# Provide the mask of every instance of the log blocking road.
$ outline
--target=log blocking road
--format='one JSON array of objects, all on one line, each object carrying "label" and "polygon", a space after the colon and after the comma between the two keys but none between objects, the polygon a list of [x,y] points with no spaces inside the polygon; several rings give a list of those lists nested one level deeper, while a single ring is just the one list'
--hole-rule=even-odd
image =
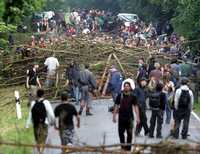
[{"label": "log blocking road", "polygon": [[[116,144],[119,143],[119,140],[117,128],[118,123],[114,124],[112,121],[112,115],[109,111],[108,113],[108,108],[113,105],[113,104],[112,100],[97,100],[93,101],[92,113],[95,115],[87,117],[86,116],[84,111],[81,117],[81,126],[78,130],[76,127],[76,133],[74,141],[76,146],[82,146],[87,145],[96,146],[105,144],[106,145]],[[192,114],[191,114],[189,130],[189,135],[188,140],[183,140],[181,139],[177,140],[173,140],[175,143],[180,144],[193,144],[195,143],[191,141],[199,142],[200,140],[200,121]],[[47,144],[58,145],[60,145],[60,140],[59,136],[58,131],[53,128],[55,127],[51,127],[50,126],[47,140]],[[144,136],[142,131],[140,137],[133,137],[133,143],[149,144],[154,143],[158,143],[162,140],[160,139],[148,139],[150,138]],[[171,126],[164,123],[163,122],[163,127],[162,131],[163,139],[167,138],[169,135]],[[45,154],[60,154],[62,150],[49,149],[45,149]],[[148,122],[149,122],[151,114],[151,112],[147,111]],[[54,107],[59,104],[53,104],[53,109]],[[38,153],[36,152],[34,150],[34,153]],[[76,108],[79,109],[79,107]]]}]

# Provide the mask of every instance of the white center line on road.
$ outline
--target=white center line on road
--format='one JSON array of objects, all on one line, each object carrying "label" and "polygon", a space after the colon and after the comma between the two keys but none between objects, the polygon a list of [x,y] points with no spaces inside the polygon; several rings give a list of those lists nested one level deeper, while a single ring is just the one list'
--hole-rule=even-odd
[{"label": "white center line on road", "polygon": [[200,122],[200,117],[193,111],[191,112],[194,117]]}]

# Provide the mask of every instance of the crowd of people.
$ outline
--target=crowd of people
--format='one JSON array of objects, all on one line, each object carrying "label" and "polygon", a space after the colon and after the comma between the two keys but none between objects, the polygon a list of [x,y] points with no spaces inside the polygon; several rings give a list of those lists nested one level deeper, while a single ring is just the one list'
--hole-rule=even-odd
[{"label": "crowd of people", "polygon": [[[55,14],[53,14],[51,19],[48,20],[45,18],[40,22],[37,23],[37,32],[41,35],[33,35],[29,44],[32,47],[38,46],[42,48],[46,48],[48,44],[52,45],[64,40],[69,37],[82,36],[82,35],[89,39],[91,35],[93,41],[96,41],[110,43],[118,43],[123,45],[127,47],[133,47],[144,46],[148,48],[152,47],[156,52],[161,52],[171,54],[181,58],[187,50],[183,48],[182,43],[186,40],[173,31],[173,28],[169,22],[161,23],[146,23],[139,19],[135,21],[129,22],[124,21],[117,16],[116,14],[102,10],[88,9],[73,9],[66,17],[64,16],[62,20]],[[68,20],[64,18],[70,18]]]},{"label": "crowd of people", "polygon": [[[111,93],[115,105],[109,110],[113,112],[113,122],[116,123],[118,118],[118,129],[120,141],[123,150],[131,151],[131,146],[133,133],[137,136],[140,136],[142,128],[144,131],[144,135],[154,139],[154,132],[156,126],[156,138],[162,138],[162,126],[164,122],[166,125],[172,124],[171,129],[171,136],[176,139],[178,139],[180,134],[179,131],[182,119],[183,121],[183,125],[181,135],[183,139],[187,139],[189,134],[188,132],[190,115],[194,101],[194,97],[193,92],[190,87],[189,80],[190,73],[186,74],[187,70],[183,69],[176,59],[173,59],[170,64],[166,64],[163,66],[153,58],[152,58],[147,66],[143,58],[140,58],[138,64],[138,71],[134,81],[133,77],[125,79],[122,73],[118,70],[116,66],[112,66],[109,71],[110,75],[110,79],[108,86],[107,93]],[[91,116],[96,113],[91,113],[91,103],[92,101],[90,93],[95,94],[97,87],[97,83],[94,74],[89,69],[89,65],[77,64],[79,63],[73,61],[66,70],[66,78],[68,81],[69,91],[62,92],[61,97],[61,104],[53,111],[50,102],[44,98],[44,92],[37,73],[38,65],[34,64],[33,68],[27,71],[27,86],[30,90],[30,112],[26,127],[29,127],[31,119],[33,123],[35,139],[38,144],[44,144],[47,136],[48,125],[54,124],[55,128],[59,129],[62,145],[66,145],[73,144],[74,128],[73,117],[75,116],[77,120],[77,127],[80,128],[80,117],[83,113],[85,107],[86,109],[86,116]],[[55,83],[55,79],[56,71],[59,67],[59,63],[55,55],[53,55],[45,60],[44,64],[47,68],[47,76],[45,84],[46,87],[51,88]],[[134,122],[134,111],[136,114],[136,131],[133,132]],[[69,103],[68,98],[69,96],[74,98],[76,104]],[[151,116],[148,120],[147,113],[148,108],[151,112]],[[127,134],[127,141],[125,138],[125,131]],[[79,112],[75,106],[79,106]],[[166,113],[166,118],[164,121],[164,116]],[[117,119],[117,114],[119,115]],[[37,150],[42,151],[42,149]]]},{"label": "crowd of people", "polygon": [[[151,58],[147,64],[142,57],[138,63],[138,68],[137,75],[133,78],[125,78],[123,74],[118,70],[116,66],[112,66],[109,71],[110,75],[107,92],[111,94],[113,99],[114,105],[110,110],[113,114],[113,122],[116,123],[118,118],[118,129],[120,141],[123,150],[130,151],[132,140],[133,133],[137,136],[139,136],[143,127],[144,131],[144,135],[154,139],[154,132],[156,126],[156,138],[162,138],[162,127],[163,123],[168,124],[172,124],[171,131],[171,136],[177,140],[180,134],[179,131],[182,119],[183,121],[183,128],[181,133],[182,139],[187,139],[188,133],[190,115],[194,99],[194,95],[189,85],[189,77],[197,75],[192,66],[184,61],[180,63],[177,59],[173,59],[169,64],[161,65],[155,58]],[[29,103],[30,111],[26,126],[27,128],[33,122],[35,140],[39,144],[45,144],[49,125],[55,125],[55,128],[59,129],[61,141],[62,145],[66,145],[73,144],[74,128],[73,118],[75,115],[77,122],[77,127],[80,128],[80,117],[83,113],[85,107],[86,109],[86,116],[92,116],[91,107],[92,100],[90,94],[95,94],[98,86],[94,75],[89,69],[89,65],[78,64],[78,62],[73,61],[66,70],[65,75],[68,82],[69,92],[63,91],[61,95],[60,105],[53,110],[49,101],[44,98],[44,91],[38,76],[38,64],[35,64],[31,69],[27,70],[27,78],[26,85],[29,90]],[[181,49],[181,44],[182,38],[173,32],[172,28],[168,22],[163,28],[151,23],[147,26],[143,21],[138,21],[134,23],[124,23],[111,13],[98,10],[73,10],[70,14],[70,25],[62,22],[49,28],[48,32],[48,25],[45,30],[38,27],[37,32],[45,31],[53,35],[47,39],[52,43],[57,39],[59,39],[59,35],[55,39],[54,34],[63,34],[68,37],[80,35],[92,35],[98,33],[103,33],[110,38],[111,42],[121,41],[126,46],[138,46],[142,44],[147,47],[153,46],[159,48],[159,52],[172,53],[178,54]],[[52,56],[47,58],[44,63],[47,73],[46,79],[44,87],[51,88],[56,84],[56,73],[60,65],[54,53]],[[33,47],[39,43],[39,47],[45,48],[46,38],[40,37],[38,42],[33,35],[31,45]],[[134,122],[134,111],[136,114],[136,131],[133,132]],[[69,103],[68,96],[74,98],[75,104]],[[146,114],[148,108],[151,112],[151,116],[149,120]],[[37,148],[41,153],[45,149]],[[77,109],[74,105],[79,106],[79,112]],[[125,138],[125,131],[127,134],[127,141]],[[164,114],[166,114],[166,118],[164,121]]]},{"label": "crowd of people", "polygon": [[[136,126],[135,135],[139,137],[143,127],[144,131],[144,135],[154,139],[154,132],[156,126],[156,138],[162,138],[162,127],[163,123],[168,124],[166,125],[172,124],[170,131],[172,138],[178,139],[180,134],[179,131],[182,120],[183,120],[183,125],[181,135],[183,140],[188,138],[188,132],[190,115],[194,101],[194,97],[193,92],[190,87],[189,80],[188,76],[184,74],[185,70],[181,68],[181,64],[175,59],[169,64],[162,66],[157,62],[153,58],[151,63],[147,67],[142,57],[139,61],[138,71],[135,82],[131,79],[121,80],[121,76],[118,70],[113,71],[111,68],[111,79],[110,81],[111,91],[117,95],[112,95],[115,103],[113,112],[113,122],[116,122],[116,117],[117,113],[119,114],[118,123],[118,128],[120,141],[122,144],[127,143],[129,144],[121,147],[125,150],[130,150],[132,141],[133,129],[133,106],[136,114]],[[147,109],[151,110],[151,115],[150,119],[147,118]],[[127,133],[127,142],[125,139],[125,130]],[[150,120],[150,124],[148,126],[148,120]],[[166,115],[166,119],[164,119],[164,115]],[[123,88],[116,88],[121,87]]]}]

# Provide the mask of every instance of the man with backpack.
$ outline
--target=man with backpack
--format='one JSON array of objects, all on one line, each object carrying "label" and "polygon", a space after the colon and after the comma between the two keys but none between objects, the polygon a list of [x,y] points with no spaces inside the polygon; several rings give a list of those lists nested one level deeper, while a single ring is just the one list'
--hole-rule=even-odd
[{"label": "man with backpack", "polygon": [[181,85],[179,89],[176,90],[175,95],[174,102],[175,112],[174,110],[175,118],[175,123],[174,138],[178,139],[179,137],[179,130],[181,123],[182,119],[183,121],[183,127],[181,135],[182,135],[182,139],[187,139],[188,131],[190,116],[194,100],[193,92],[189,89],[188,85],[189,81],[188,79],[184,77],[181,81]]},{"label": "man with backpack", "polygon": [[[26,124],[26,128],[28,128],[30,124],[31,120],[32,120],[34,132],[34,136],[37,144],[45,144],[48,132],[48,125],[50,124],[54,124],[54,119],[55,119],[53,110],[51,105],[49,101],[43,98],[44,94],[44,90],[40,89],[38,89],[37,92],[37,98],[36,100],[31,102],[31,106],[28,119]],[[41,153],[42,153],[44,149],[39,147],[38,148],[38,152]]]},{"label": "man with backpack", "polygon": [[150,122],[149,135],[150,138],[153,138],[154,136],[154,130],[157,122],[157,132],[156,137],[158,138],[162,138],[162,132],[163,116],[165,108],[166,100],[167,100],[166,97],[165,93],[162,92],[163,86],[161,83],[157,83],[155,90],[149,92],[148,94],[149,100],[149,104],[150,108],[152,111]]},{"label": "man with backpack", "polygon": [[[136,119],[138,125],[140,122],[139,111],[137,103],[137,99],[134,95],[133,92],[133,88],[132,90],[131,85],[129,82],[125,82],[124,84],[123,91],[117,96],[114,109],[113,116],[113,122],[116,123],[116,118],[117,112],[119,112],[118,125],[118,131],[121,145],[122,144],[130,144],[132,143],[133,125],[134,124],[133,122],[134,118],[133,111],[134,108],[137,117]],[[131,151],[131,145],[122,145],[121,148],[126,151]],[[124,136],[125,130],[127,133],[127,139],[125,142],[125,134]]]}]

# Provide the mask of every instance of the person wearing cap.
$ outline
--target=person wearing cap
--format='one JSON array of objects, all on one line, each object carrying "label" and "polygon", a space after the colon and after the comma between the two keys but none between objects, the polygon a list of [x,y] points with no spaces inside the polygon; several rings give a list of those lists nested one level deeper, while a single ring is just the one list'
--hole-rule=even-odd
[{"label": "person wearing cap", "polygon": [[135,136],[136,135],[137,137],[140,133],[143,127],[144,129],[144,134],[148,136],[149,130],[147,123],[146,108],[147,91],[146,89],[147,83],[147,82],[146,78],[141,78],[139,82],[139,85],[135,88],[134,93],[137,98],[138,102],[139,113],[141,122],[136,126]]},{"label": "person wearing cap", "polygon": [[[138,106],[137,99],[133,93],[133,91],[129,82],[125,82],[127,83],[124,83],[124,90],[117,96],[114,108],[113,117],[113,121],[115,124],[117,120],[116,119],[117,113],[119,114],[118,119],[118,131],[121,145],[122,144],[131,144],[132,142],[133,126],[134,122],[133,124],[134,117],[133,110],[134,108],[136,115],[136,123],[139,124],[140,122],[139,111]],[[121,148],[126,151],[131,151],[131,146],[129,145],[122,145]],[[126,130],[127,136],[127,140],[125,140],[125,136],[124,134]]]},{"label": "person wearing cap", "polygon": [[40,66],[36,63],[34,63],[32,68],[27,70],[26,86],[29,90],[28,94],[29,92],[29,101],[28,105],[30,105],[30,102],[36,99],[37,88],[39,88],[37,87],[41,88],[41,86],[38,75],[37,71],[39,67]]},{"label": "person wearing cap", "polygon": [[181,123],[182,119],[183,121],[183,127],[182,132],[181,134],[183,139],[186,139],[188,134],[188,130],[190,117],[191,112],[194,101],[194,98],[192,90],[191,91],[188,85],[189,81],[189,79],[184,77],[181,81],[181,87],[176,90],[174,100],[174,104],[175,112],[174,110],[175,118],[175,123],[174,134],[174,138],[178,139],[179,137],[179,130]]}]

